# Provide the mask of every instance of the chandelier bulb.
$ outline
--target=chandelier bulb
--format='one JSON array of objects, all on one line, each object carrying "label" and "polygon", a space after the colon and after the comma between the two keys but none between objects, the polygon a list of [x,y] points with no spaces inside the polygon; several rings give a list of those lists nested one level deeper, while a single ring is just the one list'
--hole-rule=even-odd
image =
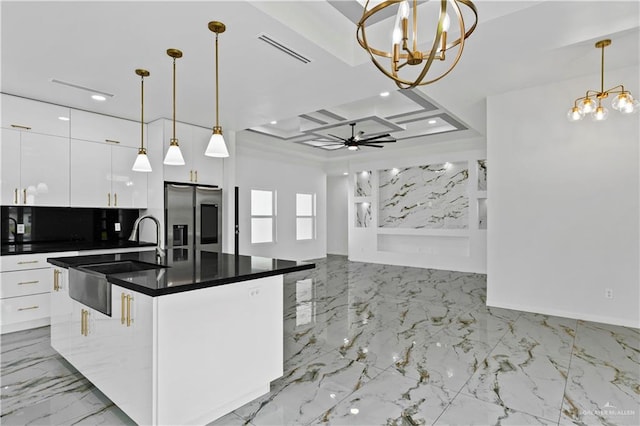
[{"label": "chandelier bulb", "polygon": [[600,105],[595,109],[595,110],[592,115],[593,122],[594,121],[603,121],[607,119],[608,115],[608,110],[604,107]]},{"label": "chandelier bulb", "polygon": [[579,108],[582,114],[588,114],[593,112],[596,110],[596,106],[595,101],[588,97],[581,101]]},{"label": "chandelier bulb", "polygon": [[567,114],[567,117],[569,121],[573,122],[583,120],[581,119],[585,116],[580,112],[580,109],[576,106],[572,107]]}]

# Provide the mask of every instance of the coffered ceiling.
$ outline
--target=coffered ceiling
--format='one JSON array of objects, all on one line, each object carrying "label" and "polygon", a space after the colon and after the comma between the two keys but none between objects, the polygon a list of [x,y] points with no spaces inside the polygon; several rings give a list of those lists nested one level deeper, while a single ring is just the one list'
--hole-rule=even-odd
[{"label": "coffered ceiling", "polygon": [[[504,92],[599,73],[599,55],[593,44],[601,38],[611,38],[614,42],[607,50],[607,70],[638,65],[640,12],[638,1],[475,1],[479,16],[478,27],[466,44],[462,59],[452,73],[439,82],[410,91],[401,91],[374,67],[355,39],[355,21],[361,6],[358,1],[301,1],[107,1],[63,2],[1,1],[1,88],[4,92],[139,121],[139,78],[133,70],[146,67],[152,74],[145,82],[145,119],[171,118],[171,58],[166,55],[167,48],[180,48],[185,55],[177,62],[177,120],[211,128],[215,119],[214,60],[214,36],[207,28],[208,21],[219,20],[227,24],[227,31],[220,35],[220,122],[225,131],[241,132],[270,141],[275,145],[323,159],[348,155],[347,150],[321,148],[333,139],[329,134],[346,137],[351,133],[350,122],[370,136],[388,132],[399,141],[378,152],[444,140],[483,136],[486,131],[486,97]],[[71,86],[52,83],[54,79],[114,95],[100,104],[89,98],[90,92]],[[634,93],[640,93],[637,81],[624,83]],[[390,92],[389,97],[380,97],[380,92]],[[363,155],[364,149],[349,155]]]}]

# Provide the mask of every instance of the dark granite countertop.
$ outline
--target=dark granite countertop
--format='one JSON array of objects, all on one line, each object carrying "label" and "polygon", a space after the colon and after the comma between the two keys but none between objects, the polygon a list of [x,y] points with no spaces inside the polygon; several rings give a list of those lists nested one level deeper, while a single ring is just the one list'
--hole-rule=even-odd
[{"label": "dark granite countertop", "polygon": [[266,277],[315,268],[316,264],[260,257],[211,252],[192,249],[168,249],[165,259],[157,261],[155,251],[131,252],[112,254],[47,258],[48,263],[65,268],[125,260],[132,260],[160,265],[164,267],[147,270],[106,275],[109,282],[153,297]]},{"label": "dark granite countertop", "polygon": [[68,251],[81,251],[94,250],[131,248],[155,246],[157,244],[150,242],[134,242],[125,240],[119,241],[100,241],[96,242],[84,241],[68,241],[48,242],[18,243],[2,244],[0,255],[12,255],[61,252]]}]

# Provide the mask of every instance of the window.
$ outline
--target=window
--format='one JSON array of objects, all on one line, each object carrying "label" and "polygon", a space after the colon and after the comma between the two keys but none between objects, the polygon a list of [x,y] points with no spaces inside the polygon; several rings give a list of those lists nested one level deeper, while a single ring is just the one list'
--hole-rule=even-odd
[{"label": "window", "polygon": [[298,193],[296,196],[296,240],[308,240],[315,239],[315,226],[316,208],[315,204],[316,198],[315,194],[304,194]]},{"label": "window", "polygon": [[275,192],[262,190],[251,190],[251,243],[268,243],[274,241],[275,227],[274,223],[275,213]]}]

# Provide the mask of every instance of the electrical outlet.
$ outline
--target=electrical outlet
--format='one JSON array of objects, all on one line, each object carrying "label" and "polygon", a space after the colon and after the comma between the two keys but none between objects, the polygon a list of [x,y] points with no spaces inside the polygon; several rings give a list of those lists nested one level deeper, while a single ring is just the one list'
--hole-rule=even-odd
[{"label": "electrical outlet", "polygon": [[114,226],[115,228],[115,232],[120,232],[121,230],[121,224],[117,222],[116,222]]},{"label": "electrical outlet", "polygon": [[605,291],[605,298],[609,299],[613,299],[613,289],[609,288],[606,288]]},{"label": "electrical outlet", "polygon": [[16,230],[17,234],[24,234],[25,232],[25,225],[23,224],[17,224],[17,228]]}]

